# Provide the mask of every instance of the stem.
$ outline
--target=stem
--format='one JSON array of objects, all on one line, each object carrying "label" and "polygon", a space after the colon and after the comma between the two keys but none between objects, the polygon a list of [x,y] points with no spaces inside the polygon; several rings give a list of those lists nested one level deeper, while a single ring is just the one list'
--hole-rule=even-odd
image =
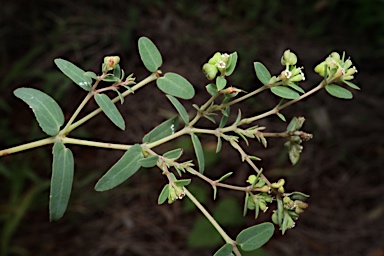
[{"label": "stem", "polygon": [[185,134],[189,133],[190,128],[184,127],[183,129],[173,134],[151,143],[149,143],[145,146],[148,148],[152,148],[158,146],[162,144],[178,137]]},{"label": "stem", "polygon": [[281,110],[305,98],[313,94],[326,86],[327,83],[323,80],[320,84],[311,90],[301,95],[299,98],[289,101],[286,103],[282,105],[274,107],[274,108],[264,113],[257,116],[255,116],[251,118],[247,118],[240,121],[238,125],[248,124],[273,114],[276,114]]},{"label": "stem", "polygon": [[216,98],[218,96],[213,96],[200,108],[200,112],[199,110],[193,120],[189,123],[189,127],[191,127],[201,118],[203,110],[204,112]]},{"label": "stem", "polygon": [[25,144],[2,150],[0,150],[0,156],[3,156],[18,152],[45,145],[54,143],[56,140],[56,138],[54,137],[51,137],[43,139],[40,140]]},{"label": "stem", "polygon": [[246,99],[255,95],[270,87],[269,85],[265,85],[256,90],[241,97],[231,101],[225,104],[223,104],[224,109],[225,107],[233,105],[245,100]]},{"label": "stem", "polygon": [[[156,71],[149,76],[131,88],[133,90],[128,90],[122,93],[122,96],[125,97],[130,94],[133,92],[131,91],[135,91],[147,84],[157,79],[158,78],[158,74]],[[76,122],[71,125],[67,128],[66,133],[68,133],[70,132],[87,121],[95,116],[101,112],[102,112],[101,108],[98,108],[92,112]],[[120,99],[118,96],[113,99],[112,100],[113,103],[116,103]]]},{"label": "stem", "polygon": [[96,147],[112,149],[124,150],[128,150],[131,146],[132,145],[116,144],[108,143],[91,141],[66,137],[61,139],[63,143],[72,144],[82,145]]},{"label": "stem", "polygon": [[199,201],[184,187],[185,194],[186,194],[190,199],[200,210],[211,223],[218,232],[222,237],[225,241],[227,243],[232,244],[237,243],[231,239],[216,221],[204,207],[205,206],[201,205]]}]

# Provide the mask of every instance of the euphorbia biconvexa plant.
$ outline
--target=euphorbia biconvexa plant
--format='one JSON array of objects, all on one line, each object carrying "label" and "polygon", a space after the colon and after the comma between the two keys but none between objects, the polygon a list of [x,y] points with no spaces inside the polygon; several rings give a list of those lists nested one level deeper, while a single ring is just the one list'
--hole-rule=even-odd
[{"label": "euphorbia biconvexa plant", "polygon": [[[74,172],[74,158],[70,148],[70,144],[107,148],[125,151],[124,155],[99,179],[95,186],[95,191],[106,191],[119,185],[143,168],[157,167],[167,180],[158,198],[158,205],[167,202],[171,204],[187,196],[202,212],[224,239],[225,243],[214,255],[219,256],[241,255],[239,247],[245,251],[255,250],[267,242],[273,234],[276,224],[283,234],[289,229],[294,227],[295,222],[308,206],[305,201],[309,195],[295,191],[286,191],[286,180],[270,181],[267,177],[268,172],[257,166],[258,157],[253,154],[249,154],[239,142],[242,138],[248,145],[248,140],[256,139],[267,148],[267,137],[279,137],[285,140],[289,158],[292,164],[296,164],[303,149],[302,142],[311,139],[312,135],[301,130],[305,120],[301,117],[293,117],[286,127],[279,132],[271,132],[257,124],[260,119],[276,115],[285,122],[282,110],[324,88],[331,95],[339,98],[350,99],[353,95],[343,85],[358,89],[351,81],[356,71],[350,59],[336,52],[332,53],[314,69],[322,78],[319,84],[308,91],[304,91],[300,84],[305,78],[302,67],[297,67],[297,56],[289,50],[284,51],[281,61],[283,68],[280,74],[273,76],[261,62],[254,62],[255,73],[262,85],[248,93],[234,86],[229,86],[228,77],[234,72],[238,57],[237,53],[215,53],[202,68],[208,80],[206,88],[210,98],[201,106],[194,104],[195,114],[191,117],[178,99],[191,100],[195,94],[194,88],[188,80],[175,73],[162,73],[159,69],[162,65],[162,56],[152,41],[144,36],[138,40],[138,50],[144,65],[151,74],[140,82],[135,81],[133,74],[127,76],[119,64],[120,58],[116,56],[105,57],[100,74],[89,71],[84,71],[65,59],[58,59],[54,61],[58,68],[85,92],[84,99],[64,126],[64,115],[59,105],[48,95],[36,89],[28,88],[15,89],[14,94],[30,106],[41,128],[49,137],[33,142],[0,151],[1,156],[53,143],[53,160],[49,208],[51,221],[61,219],[66,210],[71,191]],[[154,81],[177,111],[178,115],[156,126],[134,145],[127,145],[85,140],[72,137],[69,133],[102,112],[121,130],[126,128],[124,119],[115,106],[116,102],[124,103],[124,98]],[[235,239],[231,238],[187,188],[191,181],[190,175],[200,178],[212,186],[214,199],[219,188],[231,189],[244,193],[244,216],[248,210],[253,210],[256,218],[272,204],[276,205],[271,217],[272,222],[265,222],[245,229],[239,233]],[[233,172],[227,173],[218,179],[211,179],[205,168],[205,162],[202,145],[199,138],[201,134],[213,136],[217,139],[216,152],[220,152],[222,143],[229,143],[240,155],[241,161],[249,165],[252,171],[242,187],[223,183]],[[237,116],[233,123],[227,124],[234,105],[258,94],[268,90],[278,97],[276,106],[260,115],[244,117],[240,109],[234,111]],[[197,161],[178,161],[184,150],[179,147],[161,154],[155,149],[159,146],[182,136],[190,136]],[[78,114],[93,97],[99,107],[78,120]],[[211,129],[199,127],[199,122],[203,117],[218,125]],[[104,93],[112,90],[118,95],[112,99]],[[99,88],[101,80],[111,85]]]}]

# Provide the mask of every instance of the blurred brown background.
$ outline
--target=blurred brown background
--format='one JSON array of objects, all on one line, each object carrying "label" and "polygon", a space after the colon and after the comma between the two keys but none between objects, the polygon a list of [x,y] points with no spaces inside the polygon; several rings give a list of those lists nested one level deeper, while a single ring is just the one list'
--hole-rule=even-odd
[{"label": "blurred brown background", "polygon": [[[85,95],[57,70],[53,58],[65,58],[87,70],[98,72],[103,56],[115,54],[122,56],[121,65],[127,73],[134,72],[139,81],[148,74],[138,58],[137,41],[140,36],[147,36],[155,42],[163,56],[163,72],[172,71],[183,75],[195,86],[197,94],[192,103],[201,104],[209,98],[204,88],[207,82],[200,68],[215,51],[239,53],[239,65],[229,81],[235,86],[248,91],[261,85],[254,76],[253,61],[261,61],[274,73],[281,71],[280,58],[285,49],[290,49],[297,54],[307,78],[303,86],[307,90],[321,80],[312,69],[332,51],[346,51],[359,70],[355,81],[363,90],[353,91],[354,99],[349,101],[335,99],[323,91],[283,112],[288,120],[295,116],[306,116],[303,130],[314,133],[314,138],[305,144],[299,165],[291,167],[282,140],[270,139],[267,151],[255,142],[245,149],[262,158],[261,165],[270,179],[286,178],[288,191],[299,190],[311,195],[309,208],[299,219],[296,227],[282,236],[279,231],[263,249],[248,255],[384,255],[384,171],[383,104],[384,88],[379,76],[383,73],[384,41],[384,2],[380,0],[256,1],[148,1],[3,1],[0,12],[0,90],[0,149],[44,137],[27,106],[13,95],[13,89],[22,86],[30,86],[44,91],[57,100],[68,118]],[[121,156],[122,152],[75,146],[70,146],[75,156],[76,170],[73,191],[66,214],[62,220],[50,224],[48,216],[48,198],[51,161],[50,146],[0,158],[0,187],[1,247],[4,255],[210,255],[223,244],[200,244],[192,239],[190,233],[200,215],[198,211],[189,211],[185,201],[157,206],[157,196],[166,181],[158,170],[143,170],[117,189],[103,193],[94,192],[93,187],[99,177]],[[141,141],[142,136],[156,125],[176,113],[162,93],[152,84],[129,97],[121,108],[127,124],[126,132],[120,131],[101,115],[72,133],[71,136],[118,143],[132,143]],[[215,179],[232,170],[236,174],[227,182],[242,185],[251,170],[241,163],[237,153],[225,145],[221,156],[211,155],[207,175]],[[246,117],[271,109],[278,99],[266,92],[233,108],[233,115],[240,106]],[[244,228],[270,218],[271,210],[255,221],[250,214],[236,225],[225,227],[233,237]],[[202,185],[196,192],[209,196],[205,203],[211,211],[215,208],[210,187],[193,177],[193,183]],[[259,123],[271,131],[284,131],[287,125],[272,117]],[[233,198],[241,212],[243,194],[219,189],[219,200],[228,197]],[[189,143],[182,139],[159,150],[185,146],[185,160],[194,156]],[[209,149],[215,143],[205,136],[202,143]],[[91,102],[82,115],[96,106]],[[191,112],[191,102],[183,102]]]}]

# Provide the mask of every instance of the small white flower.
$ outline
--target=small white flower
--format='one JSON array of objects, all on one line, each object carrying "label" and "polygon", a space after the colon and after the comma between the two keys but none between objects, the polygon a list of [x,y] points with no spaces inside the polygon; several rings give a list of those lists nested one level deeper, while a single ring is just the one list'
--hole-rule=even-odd
[{"label": "small white flower", "polygon": [[292,74],[293,73],[288,70],[284,70],[286,71],[284,72],[287,79],[289,79],[291,76]]},{"label": "small white flower", "polygon": [[221,61],[218,62],[217,67],[221,69],[227,68],[226,67],[226,63],[225,62],[221,60]]},{"label": "small white flower", "polygon": [[351,67],[355,70],[355,73],[358,73],[357,68],[355,66]]}]

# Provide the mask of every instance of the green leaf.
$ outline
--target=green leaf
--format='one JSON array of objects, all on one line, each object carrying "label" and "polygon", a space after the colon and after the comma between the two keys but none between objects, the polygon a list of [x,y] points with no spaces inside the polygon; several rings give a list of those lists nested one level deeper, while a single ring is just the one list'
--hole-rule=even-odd
[{"label": "green leaf", "polygon": [[211,96],[216,97],[218,95],[218,91],[216,85],[216,84],[211,83],[207,85],[206,88],[207,91]]},{"label": "green leaf", "polygon": [[257,76],[260,81],[263,85],[268,85],[271,78],[270,72],[268,70],[261,62],[254,62],[254,68]]},{"label": "green leaf", "polygon": [[230,172],[224,175],[218,180],[216,181],[219,182],[220,182],[226,179],[231,175],[234,173],[232,172]]},{"label": "green leaf", "polygon": [[287,84],[288,86],[297,91],[302,93],[306,93],[305,92],[301,87],[296,84],[292,82],[291,82]]},{"label": "green leaf", "polygon": [[102,176],[99,180],[95,186],[95,191],[105,191],[114,188],[122,183],[138,171],[141,166],[140,160],[143,158],[141,145],[136,144],[130,148],[107,172],[107,173]]},{"label": "green leaf", "polygon": [[222,90],[226,87],[227,81],[224,77],[220,76],[219,75],[216,79],[216,83],[217,89],[218,91]]},{"label": "green leaf", "polygon": [[31,88],[19,88],[14,91],[14,95],[22,100],[27,103],[32,110],[39,124],[43,131],[49,135],[53,136],[58,134],[60,128],[64,122],[64,115],[60,107],[55,100],[48,95],[38,90]]},{"label": "green leaf", "polygon": [[279,112],[277,112],[277,116],[283,121],[286,122],[285,116],[281,113]]},{"label": "green leaf", "polygon": [[300,95],[295,91],[287,87],[283,86],[273,86],[275,87],[271,87],[270,89],[272,93],[280,97],[287,99],[296,99],[300,97]]},{"label": "green leaf", "polygon": [[248,205],[249,193],[247,192],[246,191],[245,196],[243,211],[243,216],[246,216],[248,209]]},{"label": "green leaf", "polygon": [[177,148],[179,149],[175,149],[167,152],[162,155],[166,158],[177,160],[175,159],[177,159],[182,155],[183,151],[183,149],[181,148]]},{"label": "green leaf", "polygon": [[107,95],[103,94],[95,94],[94,97],[96,102],[110,120],[118,127],[123,130],[125,129],[125,123],[123,118],[115,105],[112,101]]},{"label": "green leaf", "polygon": [[149,168],[153,167],[157,165],[157,162],[159,157],[156,155],[152,155],[150,156],[149,156],[145,158],[139,160],[139,164],[140,163],[142,167]]},{"label": "green leaf", "polygon": [[265,244],[272,236],[274,232],[274,226],[272,223],[266,222],[247,228],[240,232],[236,238],[236,243],[240,246],[242,250],[247,251],[255,250],[255,249],[259,248]]},{"label": "green leaf", "polygon": [[54,62],[61,71],[75,83],[81,87],[83,89],[87,91],[90,91],[92,87],[92,79],[88,76],[85,75],[85,71],[81,69],[72,63],[63,59],[55,59]]},{"label": "green leaf", "polygon": [[334,84],[330,84],[325,87],[325,88],[328,93],[333,96],[338,98],[345,99],[352,99],[353,97],[352,93],[348,90],[344,88]]},{"label": "green leaf", "polygon": [[113,70],[113,76],[117,77],[120,81],[121,73],[121,69],[119,64],[117,64]]},{"label": "green leaf", "polygon": [[345,84],[352,88],[357,90],[361,90],[362,89],[353,83],[348,81],[343,81]]},{"label": "green leaf", "polygon": [[164,203],[168,198],[169,192],[169,184],[166,184],[163,188],[160,194],[159,193],[158,202],[159,205]]},{"label": "green leaf", "polygon": [[191,183],[191,179],[184,179],[180,180],[177,180],[173,182],[179,187],[181,187],[189,185]]},{"label": "green leaf", "polygon": [[166,95],[167,97],[171,102],[178,112],[185,124],[188,125],[189,123],[189,117],[187,112],[183,105],[174,97],[170,95]]},{"label": "green leaf", "polygon": [[203,151],[202,146],[198,137],[193,133],[191,133],[191,137],[194,148],[198,163],[199,167],[199,171],[200,173],[204,173],[205,162],[204,155]]},{"label": "green leaf", "polygon": [[233,246],[230,244],[226,244],[220,248],[214,255],[215,256],[230,256],[234,255],[232,253]]},{"label": "green leaf", "polygon": [[216,150],[215,152],[218,153],[221,151],[222,143],[221,136],[216,137],[218,138]]},{"label": "green leaf", "polygon": [[165,93],[179,98],[186,99],[190,99],[194,97],[195,93],[195,91],[193,87],[189,81],[183,77],[175,73],[169,72],[170,73],[166,73],[163,77],[158,78],[156,81],[158,88]]},{"label": "green leaf", "polygon": [[72,187],[74,170],[74,162],[72,153],[67,147],[66,149],[62,142],[55,142],[52,153],[53,153],[52,178],[51,177],[50,199],[49,203],[50,215],[50,220],[57,220],[61,218],[65,213],[70,196]]},{"label": "green leaf", "polygon": [[159,51],[156,46],[149,38],[145,37],[141,37],[138,41],[138,46],[140,57],[145,67],[151,72],[155,72],[162,64],[162,57]]},{"label": "green leaf", "polygon": [[102,80],[102,81],[109,82],[113,82],[113,83],[121,81],[120,80],[120,78],[115,76],[111,74],[107,74]]},{"label": "green leaf", "polygon": [[96,73],[89,71],[88,71],[84,73],[84,77],[85,76],[92,78],[96,80],[98,80],[98,78],[96,74]]},{"label": "green leaf", "polygon": [[223,116],[222,117],[220,121],[219,128],[223,128],[227,123],[230,112],[230,108],[228,105],[225,110],[222,111]]},{"label": "green leaf", "polygon": [[225,73],[226,76],[230,76],[233,72],[236,66],[238,57],[237,52],[233,52],[235,53],[230,54],[228,60],[227,67]]},{"label": "green leaf", "polygon": [[151,143],[171,135],[177,130],[179,125],[178,116],[175,117],[165,121],[156,127],[148,133],[142,138],[143,143]]}]

